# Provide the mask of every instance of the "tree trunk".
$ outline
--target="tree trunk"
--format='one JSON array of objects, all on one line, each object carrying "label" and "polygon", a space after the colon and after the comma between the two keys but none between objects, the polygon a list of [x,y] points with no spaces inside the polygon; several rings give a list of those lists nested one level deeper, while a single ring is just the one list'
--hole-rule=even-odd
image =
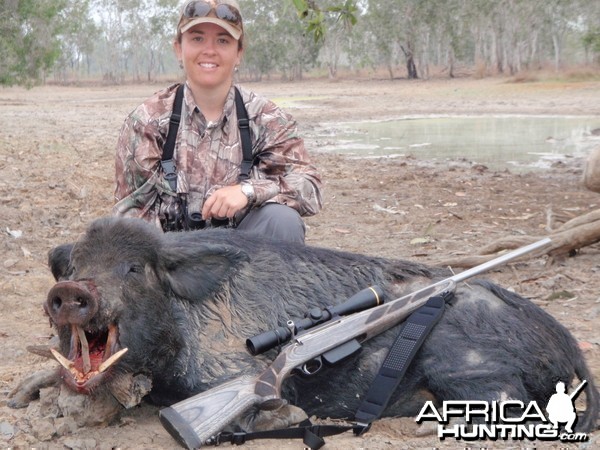
[{"label": "tree trunk", "polygon": [[558,71],[560,68],[560,45],[558,36],[557,36],[555,32],[552,37],[553,46],[554,52],[554,61],[555,71]]},{"label": "tree trunk", "polygon": [[451,79],[455,77],[454,72],[454,67],[455,63],[454,52],[452,48],[448,48],[448,59],[447,57],[448,64],[448,74]]},{"label": "tree trunk", "polygon": [[418,79],[417,71],[414,59],[414,55],[410,47],[410,45],[406,48],[401,45],[401,48],[406,58],[406,68],[407,66],[408,79]]}]

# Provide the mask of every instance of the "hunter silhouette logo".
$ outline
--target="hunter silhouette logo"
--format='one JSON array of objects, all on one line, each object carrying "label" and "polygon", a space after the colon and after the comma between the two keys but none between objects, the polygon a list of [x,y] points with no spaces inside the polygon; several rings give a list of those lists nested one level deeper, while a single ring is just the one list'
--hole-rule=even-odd
[{"label": "hunter silhouette logo", "polygon": [[[439,409],[430,401],[426,402],[416,418],[416,422],[437,421],[437,434],[440,439],[451,438],[458,440],[525,440],[559,440],[563,442],[581,442],[589,440],[586,433],[575,433],[574,428],[577,418],[573,402],[587,383],[584,379],[570,394],[566,394],[566,385],[562,382],[556,382],[556,393],[552,394],[545,408],[546,415],[535,400],[527,403],[517,400],[495,401],[491,402],[481,401],[444,401]],[[560,424],[564,424],[564,431],[560,432]]]},{"label": "hunter silhouette logo", "polygon": [[585,379],[575,390],[572,394],[568,395],[566,392],[565,384],[559,381],[556,385],[556,393],[552,395],[546,407],[549,419],[552,423],[554,429],[558,429],[558,423],[566,423],[565,430],[569,433],[573,433],[573,427],[577,419],[574,406],[573,401],[579,393],[586,383]]}]

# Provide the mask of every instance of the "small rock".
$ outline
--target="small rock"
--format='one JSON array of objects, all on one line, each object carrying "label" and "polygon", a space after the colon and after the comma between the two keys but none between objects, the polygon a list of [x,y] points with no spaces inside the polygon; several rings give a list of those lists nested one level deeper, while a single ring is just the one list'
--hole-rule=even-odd
[{"label": "small rock", "polygon": [[97,441],[94,439],[84,439],[68,438],[64,440],[63,444],[66,448],[76,450],[95,450],[97,447]]},{"label": "small rock", "polygon": [[76,432],[78,428],[76,421],[71,417],[66,417],[64,418],[59,418],[55,420],[56,431],[58,436],[66,436],[72,434]]},{"label": "small rock", "polygon": [[43,442],[51,440],[56,433],[56,430],[52,421],[47,419],[40,419],[42,420],[33,421],[32,426],[33,434],[36,439]]},{"label": "small rock", "polygon": [[10,423],[6,422],[0,422],[0,434],[6,438],[9,439],[13,437],[15,433],[15,429],[14,428]]}]

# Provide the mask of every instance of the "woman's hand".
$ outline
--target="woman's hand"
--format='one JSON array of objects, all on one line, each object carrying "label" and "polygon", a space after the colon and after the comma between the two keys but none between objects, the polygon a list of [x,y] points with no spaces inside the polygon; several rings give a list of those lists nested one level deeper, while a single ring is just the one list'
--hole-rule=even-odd
[{"label": "woman's hand", "polygon": [[218,219],[233,218],[236,213],[248,205],[249,199],[242,191],[241,184],[223,187],[215,191],[208,197],[203,206],[202,211],[202,218],[206,220],[213,218]]}]

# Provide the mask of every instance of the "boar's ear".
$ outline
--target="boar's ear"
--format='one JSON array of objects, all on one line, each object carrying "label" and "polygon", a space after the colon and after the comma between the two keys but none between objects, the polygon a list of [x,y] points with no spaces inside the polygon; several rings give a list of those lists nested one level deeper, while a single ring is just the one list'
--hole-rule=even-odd
[{"label": "boar's ear", "polygon": [[203,243],[185,247],[181,246],[176,246],[161,250],[160,260],[164,266],[158,269],[159,276],[164,278],[174,293],[178,296],[192,300],[203,299],[217,289],[221,283],[230,278],[239,266],[250,259],[248,254],[240,248],[224,244],[209,244]]},{"label": "boar's ear", "polygon": [[74,244],[63,244],[50,250],[48,254],[48,265],[56,281],[67,278],[71,269],[70,266],[70,257]]}]

